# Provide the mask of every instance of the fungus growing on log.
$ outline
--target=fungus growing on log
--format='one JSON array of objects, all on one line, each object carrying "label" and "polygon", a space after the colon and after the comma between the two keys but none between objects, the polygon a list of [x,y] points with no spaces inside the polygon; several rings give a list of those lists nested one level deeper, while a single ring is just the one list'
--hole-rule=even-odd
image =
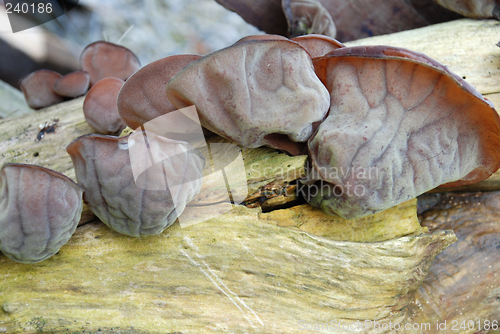
[{"label": "fungus growing on log", "polygon": [[61,96],[72,98],[75,98],[79,96],[84,95],[87,91],[89,87],[90,77],[88,73],[84,71],[75,71],[77,72],[72,72],[61,77],[54,83],[53,88],[54,92]]},{"label": "fungus growing on log", "polygon": [[20,80],[20,86],[29,107],[36,110],[50,106],[64,101],[63,97],[55,93],[52,88],[54,84],[62,75],[53,71],[43,69],[33,72]]},{"label": "fungus growing on log", "polygon": [[138,59],[133,52],[126,48],[112,43],[102,41],[98,41],[87,46],[83,51],[80,58],[81,69],[89,73],[90,77],[90,87],[100,80],[106,77],[114,77],[125,80],[138,70],[141,67]]},{"label": "fungus growing on log", "polygon": [[243,146],[252,148],[266,145],[285,150],[293,154],[301,154],[303,143],[313,134],[314,124],[323,120],[328,110],[329,102],[329,94],[314,72],[310,56],[300,45],[294,42],[282,40],[260,40],[237,44],[204,57],[190,64],[171,79],[167,85],[167,97],[179,109],[193,105],[197,108],[202,126]]},{"label": "fungus growing on log", "polygon": [[135,129],[147,122],[177,109],[168,99],[165,92],[165,87],[169,80],[187,65],[202,57],[198,55],[174,55],[156,61],[145,66],[132,75],[123,86],[119,94],[117,103],[119,115],[130,128]]},{"label": "fungus growing on log", "polygon": [[62,174],[39,166],[19,164],[5,164],[0,171],[0,249],[4,255],[15,261],[23,263],[34,263],[42,261],[56,254],[59,250],[69,239],[74,232],[80,219],[82,211],[82,198],[83,190],[74,182]]},{"label": "fungus growing on log", "polygon": [[108,77],[99,81],[90,89],[85,98],[83,106],[83,110],[87,123],[98,132],[102,134],[117,134],[126,127],[118,112],[117,100],[120,89],[125,85],[123,80],[112,77]]},{"label": "fungus growing on log", "polygon": [[480,93],[457,76],[450,73],[444,66],[422,54],[399,48],[378,46],[346,48],[340,49],[314,61],[316,72],[331,94],[331,104],[328,116],[308,143],[312,166],[309,177],[309,202],[325,212],[347,218],[361,217],[381,211],[419,195],[440,185],[457,186],[479,182],[494,173],[500,167],[500,120],[491,103],[483,98]]},{"label": "fungus growing on log", "polygon": [[[200,192],[202,181],[202,171],[205,165],[205,158],[185,142],[177,141],[157,136],[150,132],[137,131],[127,137],[122,138],[92,134],[79,137],[70,143],[66,148],[73,162],[78,183],[85,190],[84,199],[92,212],[105,224],[119,233],[135,237],[160,233],[174,222],[184,209],[187,203]],[[142,161],[143,165],[139,167],[141,174],[135,178],[129,151],[132,145],[141,145],[134,152],[136,161]]]}]

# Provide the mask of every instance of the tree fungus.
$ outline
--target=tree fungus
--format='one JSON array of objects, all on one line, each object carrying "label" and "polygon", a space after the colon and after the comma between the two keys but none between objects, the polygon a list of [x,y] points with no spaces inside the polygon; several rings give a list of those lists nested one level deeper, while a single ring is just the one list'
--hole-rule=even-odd
[{"label": "tree fungus", "polygon": [[178,109],[168,100],[165,91],[165,87],[169,80],[187,65],[202,57],[198,55],[174,55],[156,61],[145,66],[132,75],[123,86],[118,96],[118,100],[117,105],[119,114],[127,126],[134,129],[155,118]]},{"label": "tree fungus", "polygon": [[126,48],[112,43],[102,41],[98,41],[87,46],[83,51],[80,58],[81,69],[89,73],[90,77],[90,87],[100,80],[106,77],[114,77],[125,80],[138,70],[141,67],[138,59],[133,52]]},{"label": "tree fungus", "polygon": [[83,110],[87,123],[98,132],[102,134],[117,134],[126,127],[118,112],[117,103],[118,94],[124,84],[123,80],[112,77],[108,77],[99,81],[90,89],[85,98],[83,106]]},{"label": "tree fungus", "polygon": [[63,97],[55,93],[52,89],[54,84],[62,75],[53,71],[43,69],[33,72],[20,80],[20,86],[21,89],[29,106],[33,109],[41,109],[52,105],[64,101]]},{"label": "tree fungus", "polygon": [[333,38],[327,36],[315,34],[305,35],[296,37],[291,39],[293,41],[298,43],[308,51],[312,58],[321,57],[334,50],[345,47],[342,43]]},{"label": "tree fungus", "polygon": [[309,177],[309,201],[326,212],[348,218],[360,217],[378,212],[415,197],[439,185],[456,186],[478,182],[493,174],[500,167],[500,120],[491,103],[483,98],[475,89],[456,76],[449,73],[444,66],[422,54],[403,49],[377,46],[340,49],[314,61],[316,72],[331,94],[331,104],[328,116],[308,143],[312,165]]},{"label": "tree fungus", "polygon": [[89,87],[90,77],[88,73],[84,71],[75,71],[77,72],[72,72],[61,77],[54,83],[53,88],[54,92],[58,95],[71,98],[75,98],[79,96],[84,95],[87,91]]},{"label": "tree fungus", "polygon": [[69,239],[74,232],[80,219],[82,211],[82,198],[83,190],[71,180],[65,176],[52,170],[37,166],[18,164],[5,164],[0,171],[0,250],[9,258],[15,261],[25,263],[34,263],[42,261],[56,254],[59,250]]},{"label": "tree fungus", "polygon": [[256,147],[267,145],[286,150],[293,154],[301,153],[301,143],[306,142],[313,132],[314,124],[323,120],[326,115],[329,104],[328,92],[315,74],[309,54],[298,43],[282,40],[258,40],[237,44],[204,57],[190,64],[171,79],[167,85],[167,97],[179,109],[195,104],[199,113],[201,124],[209,130],[246,147]]},{"label": "tree fungus", "polygon": [[[73,162],[78,183],[85,190],[84,199],[93,213],[106,225],[120,233],[135,237],[160,233],[174,222],[184,209],[187,203],[197,195],[201,187],[202,171],[205,165],[205,158],[187,143],[161,137],[149,132],[138,131],[127,137],[117,137],[97,135],[84,135],[68,144],[67,149]],[[143,172],[135,179],[129,155],[130,146],[141,145],[134,153],[140,155],[136,160],[143,161],[143,165],[138,168]]]}]

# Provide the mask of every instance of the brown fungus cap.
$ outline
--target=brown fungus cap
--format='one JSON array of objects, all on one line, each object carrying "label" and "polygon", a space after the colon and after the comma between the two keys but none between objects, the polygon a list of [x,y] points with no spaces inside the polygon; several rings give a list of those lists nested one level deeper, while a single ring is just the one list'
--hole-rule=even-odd
[{"label": "brown fungus cap", "polygon": [[132,75],[123,86],[118,96],[118,111],[125,124],[134,130],[147,122],[177,109],[168,99],[165,90],[166,85],[170,79],[186,66],[202,57],[198,55],[174,55],[153,62],[145,66]]},{"label": "brown fungus cap", "polygon": [[257,40],[290,40],[286,37],[281,35],[271,34],[263,34],[259,35],[251,35],[243,37],[233,44],[235,45],[241,43]]},{"label": "brown fungus cap", "polygon": [[120,117],[117,106],[117,100],[118,94],[124,83],[124,81],[113,77],[109,77],[101,80],[94,85],[89,91],[85,98],[83,106],[83,110],[86,121],[93,129],[102,134],[116,134],[123,130],[126,126]]},{"label": "brown fungus cap", "polygon": [[167,85],[167,97],[178,109],[193,105],[197,108],[202,126],[245,147],[257,147],[265,145],[286,150],[293,154],[301,154],[301,143],[305,143],[313,132],[315,123],[324,119],[329,108],[329,94],[314,72],[310,56],[298,43],[284,40],[259,40],[237,44],[204,57],[190,64],[171,79]]},{"label": "brown fungus cap", "polygon": [[30,108],[35,109],[35,110],[47,107],[64,101],[63,97],[55,93],[52,88],[54,84],[62,75],[53,71],[43,69],[33,72],[20,80],[20,87]]},{"label": "brown fungus cap", "polygon": [[54,83],[53,87],[53,91],[57,94],[65,97],[74,98],[84,95],[87,91],[89,87],[90,76],[87,72],[83,71],[75,71],[67,74],[61,77]]},{"label": "brown fungus cap", "polygon": [[293,38],[291,40],[298,43],[308,51],[312,58],[321,57],[334,50],[345,47],[345,45],[333,38],[327,36],[316,34],[307,34],[309,35],[304,35]]},{"label": "brown fungus cap", "polygon": [[[73,162],[78,183],[85,191],[84,200],[95,215],[105,224],[119,233],[135,237],[160,233],[174,222],[183,211],[187,203],[193,199],[200,191],[202,182],[202,171],[205,165],[205,158],[185,142],[177,141],[158,136],[150,132],[137,131],[126,137],[115,137],[90,134],[82,136],[72,141],[66,148]],[[155,164],[151,164],[150,158],[154,159]],[[132,165],[132,160],[140,163]],[[171,189],[172,182],[176,189]],[[139,173],[134,174],[138,167]]]},{"label": "brown fungus cap", "polygon": [[55,171],[34,165],[12,164],[5,164],[0,171],[0,251],[14,261],[25,263],[34,263],[42,261],[56,254],[59,250],[69,239],[74,232],[81,217],[82,209],[82,198],[83,190],[74,182],[65,176]]},{"label": "brown fungus cap", "polygon": [[415,197],[440,185],[456,186],[479,182],[494,173],[500,167],[500,118],[490,103],[473,88],[452,74],[442,65],[421,54],[417,54],[408,50],[389,47],[357,47],[340,49],[314,61],[316,72],[331,93],[331,106],[328,116],[308,143],[312,166],[309,175],[310,186],[308,200],[330,214],[336,214],[346,218],[356,218],[376,213]]},{"label": "brown fungus cap", "polygon": [[83,51],[80,58],[80,63],[82,70],[88,72],[90,76],[90,85],[91,87],[100,80],[106,77],[114,77],[125,80],[138,70],[141,67],[138,59],[133,52],[126,48],[118,45],[102,41],[98,41],[87,46]]}]

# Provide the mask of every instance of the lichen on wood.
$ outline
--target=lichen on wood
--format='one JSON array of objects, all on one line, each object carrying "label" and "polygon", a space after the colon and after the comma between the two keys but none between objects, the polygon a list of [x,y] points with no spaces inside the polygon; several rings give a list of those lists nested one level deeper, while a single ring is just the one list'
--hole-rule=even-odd
[{"label": "lichen on wood", "polygon": [[[259,210],[240,207],[209,222],[184,228],[175,224],[160,235],[137,239],[121,235],[96,222],[80,226],[74,236],[54,257],[35,265],[21,265],[0,256],[0,266],[4,279],[0,283],[0,302],[4,310],[0,315],[0,327],[6,328],[8,333],[74,331],[83,329],[108,333],[134,328],[140,333],[161,333],[179,331],[212,332],[227,328],[234,332],[261,333],[296,332],[301,319],[310,323],[349,319],[380,319],[384,321],[401,322],[406,318],[408,303],[424,278],[434,256],[456,239],[452,232],[440,232],[403,237],[376,243],[339,242],[304,232],[281,228],[259,218]],[[44,319],[40,327],[33,326],[33,319]]]}]

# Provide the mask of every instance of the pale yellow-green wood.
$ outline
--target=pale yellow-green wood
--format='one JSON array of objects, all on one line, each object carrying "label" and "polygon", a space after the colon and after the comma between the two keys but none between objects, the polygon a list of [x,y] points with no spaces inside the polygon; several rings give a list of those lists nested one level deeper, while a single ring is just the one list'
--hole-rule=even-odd
[{"label": "pale yellow-green wood", "polygon": [[395,323],[406,319],[407,306],[423,279],[435,255],[456,239],[453,233],[443,231],[393,239],[378,243],[359,243],[334,241],[302,232],[279,227],[276,222],[259,220],[259,209],[241,208],[206,223],[183,228],[176,224],[160,235],[136,239],[118,234],[99,223],[90,223],[79,227],[69,242],[52,258],[35,265],[18,264],[0,256],[1,279],[0,284],[0,328],[9,333],[93,333],[101,329],[100,333],[207,333],[225,331],[232,333],[299,333],[299,321],[314,323],[353,319],[381,319]]},{"label": "pale yellow-green wood", "polygon": [[371,216],[348,220],[340,217],[334,217],[326,215],[319,209],[308,205],[304,205],[296,206],[288,209],[278,210],[267,213],[260,213],[258,218],[275,222],[278,226],[292,228],[328,238],[332,240],[366,242],[375,242],[388,240],[411,234],[419,234],[429,230],[420,226],[416,213],[416,199],[413,199],[390,209]]}]

